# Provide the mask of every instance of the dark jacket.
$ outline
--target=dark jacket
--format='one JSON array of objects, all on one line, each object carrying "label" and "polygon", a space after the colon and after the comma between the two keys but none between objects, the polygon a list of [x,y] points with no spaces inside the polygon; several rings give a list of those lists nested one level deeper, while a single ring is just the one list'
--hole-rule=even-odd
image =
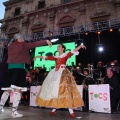
[{"label": "dark jacket", "polygon": [[40,46],[47,44],[46,40],[42,40],[40,41],[28,43],[24,42],[20,42],[16,41],[10,44],[8,48],[8,58],[7,63],[25,63],[30,64],[31,63],[30,60],[29,50],[34,48]]},{"label": "dark jacket", "polygon": [[118,88],[119,86],[119,81],[117,77],[116,76],[112,76],[111,78],[106,77],[104,83],[105,84],[109,84],[110,86],[113,90]]}]

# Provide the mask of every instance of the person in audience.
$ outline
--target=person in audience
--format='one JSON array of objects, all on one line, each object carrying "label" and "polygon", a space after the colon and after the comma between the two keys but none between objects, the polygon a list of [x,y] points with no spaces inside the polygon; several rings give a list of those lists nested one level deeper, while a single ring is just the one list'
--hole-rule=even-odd
[{"label": "person in audience", "polygon": [[72,74],[66,67],[66,63],[69,57],[70,57],[74,54],[78,53],[77,51],[82,48],[84,49],[87,48],[83,45],[79,45],[77,48],[70,52],[66,54],[65,52],[64,54],[66,47],[62,44],[58,44],[57,49],[57,50],[59,53],[59,55],[57,56],[37,56],[33,59],[35,60],[38,58],[43,58],[46,60],[52,60],[56,62],[56,67],[51,70],[48,74],[42,85],[42,86],[37,96],[36,101],[37,105],[40,106],[47,107],[51,107],[53,108],[51,112],[50,111],[50,115],[54,115],[55,114],[57,109],[62,108],[68,108],[68,109],[70,113],[70,115],[73,119],[76,116],[73,110],[73,108],[75,108],[79,107],[84,106],[84,104],[79,91],[78,90],[76,83]]}]

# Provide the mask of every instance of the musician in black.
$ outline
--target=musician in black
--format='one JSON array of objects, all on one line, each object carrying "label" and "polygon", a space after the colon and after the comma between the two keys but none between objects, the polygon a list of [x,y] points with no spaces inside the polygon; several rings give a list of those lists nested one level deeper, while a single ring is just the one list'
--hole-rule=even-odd
[{"label": "musician in black", "polygon": [[83,98],[85,106],[83,108],[84,111],[89,111],[89,100],[88,97],[89,99],[88,92],[88,85],[95,84],[95,80],[91,77],[89,73],[89,69],[88,68],[84,68],[83,71],[82,83],[83,87]]},{"label": "musician in black", "polygon": [[97,65],[98,75],[99,73],[100,77],[104,78],[106,75],[106,68],[104,67],[104,63],[101,61],[99,61]]},{"label": "musician in black", "polygon": [[81,79],[82,77],[82,73],[80,67],[76,66],[78,67],[74,66],[72,70],[72,73],[77,85],[81,85],[82,83]]},{"label": "musician in black", "polygon": [[110,94],[111,108],[111,113],[117,113],[118,112],[117,109],[118,102],[120,99],[120,86],[118,78],[117,78],[115,74],[114,76],[114,71],[112,67],[108,67],[110,68],[107,68],[107,76],[104,80],[104,84],[109,84],[110,88]]}]

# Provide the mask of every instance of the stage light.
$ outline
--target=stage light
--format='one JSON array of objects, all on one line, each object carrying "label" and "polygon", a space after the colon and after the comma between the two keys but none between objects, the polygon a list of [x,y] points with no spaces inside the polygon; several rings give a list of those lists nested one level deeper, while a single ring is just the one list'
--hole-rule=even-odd
[{"label": "stage light", "polygon": [[101,32],[100,31],[97,32],[100,36]]},{"label": "stage light", "polygon": [[114,29],[110,28],[110,32],[113,32],[113,30]]},{"label": "stage light", "polygon": [[81,41],[81,45],[84,45],[83,41],[82,43]]},{"label": "stage light", "polygon": [[85,32],[86,35],[88,35],[88,32]]},{"label": "stage light", "polygon": [[59,40],[58,38],[54,38],[50,40],[51,42],[55,42]]},{"label": "stage light", "polygon": [[99,52],[103,52],[104,50],[103,46],[101,44],[99,47],[98,45],[98,50]]}]

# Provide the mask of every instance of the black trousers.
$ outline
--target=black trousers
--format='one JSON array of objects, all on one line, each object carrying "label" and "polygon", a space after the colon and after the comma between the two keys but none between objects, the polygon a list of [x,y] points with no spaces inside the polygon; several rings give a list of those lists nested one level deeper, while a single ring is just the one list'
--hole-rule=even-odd
[{"label": "black trousers", "polygon": [[120,97],[120,92],[119,94],[120,89],[118,88],[119,89],[110,90],[110,96],[111,106],[111,110],[112,112],[117,111],[118,101],[119,103]]},{"label": "black trousers", "polygon": [[89,104],[88,91],[87,89],[83,89],[83,98],[84,104],[83,111],[89,111]]}]

